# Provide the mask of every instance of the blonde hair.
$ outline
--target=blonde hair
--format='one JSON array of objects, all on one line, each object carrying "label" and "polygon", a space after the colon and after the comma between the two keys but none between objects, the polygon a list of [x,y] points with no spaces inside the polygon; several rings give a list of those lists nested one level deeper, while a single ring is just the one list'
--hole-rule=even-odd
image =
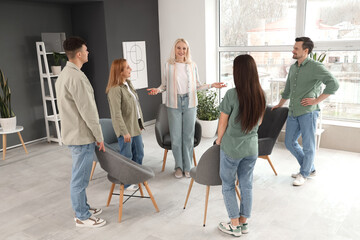
[{"label": "blonde hair", "polygon": [[125,79],[122,79],[121,74],[124,70],[126,66],[126,59],[115,59],[112,63],[110,71],[108,83],[106,88],[106,92],[107,94],[112,87],[121,85],[124,83]]},{"label": "blonde hair", "polygon": [[189,44],[185,39],[181,38],[180,38],[175,41],[170,54],[170,58],[168,59],[168,63],[171,64],[175,64],[176,60],[176,55],[175,53],[176,49],[176,45],[180,42],[182,42],[186,44],[187,45],[187,49],[184,59],[185,57],[184,62],[188,64],[192,63],[191,55],[190,52],[190,48]]}]

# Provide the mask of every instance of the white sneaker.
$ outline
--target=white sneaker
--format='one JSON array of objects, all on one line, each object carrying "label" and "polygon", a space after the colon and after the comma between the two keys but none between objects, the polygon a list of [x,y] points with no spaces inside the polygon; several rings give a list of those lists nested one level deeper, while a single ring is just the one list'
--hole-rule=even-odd
[{"label": "white sneaker", "polygon": [[76,219],[76,227],[84,227],[95,228],[103,226],[107,223],[106,222],[104,219],[98,218],[92,216],[85,220],[81,220],[77,218]]},{"label": "white sneaker", "polygon": [[[316,175],[316,170],[315,170],[311,172],[309,176],[310,177],[315,177]],[[295,178],[299,175],[300,175],[300,172],[296,173],[290,175],[292,176],[290,177]]]},{"label": "white sneaker", "polygon": [[182,178],[183,176],[182,170],[179,168],[177,168],[175,172],[175,177],[178,178]]},{"label": "white sneaker", "polygon": [[102,213],[102,209],[100,208],[91,208],[90,206],[89,212],[94,216],[96,216]]},{"label": "white sneaker", "polygon": [[296,177],[296,178],[293,183],[294,186],[300,186],[304,184],[307,179],[305,178],[300,174]]},{"label": "white sneaker", "polygon": [[129,191],[136,191],[138,189],[138,185],[134,184],[132,184],[124,190]]},{"label": "white sneaker", "polygon": [[185,171],[184,173],[185,177],[190,178],[191,176],[190,177],[190,172]]}]

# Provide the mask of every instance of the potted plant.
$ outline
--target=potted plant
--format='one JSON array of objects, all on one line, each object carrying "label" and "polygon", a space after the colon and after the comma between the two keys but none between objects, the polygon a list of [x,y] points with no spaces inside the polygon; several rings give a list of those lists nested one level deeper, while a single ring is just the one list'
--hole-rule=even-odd
[{"label": "potted plant", "polygon": [[54,52],[53,51],[53,55],[54,63],[52,67],[51,65],[51,70],[53,75],[57,75],[60,74],[61,70],[61,64],[64,59],[66,62],[67,58],[66,55],[62,53]]},{"label": "potted plant", "polygon": [[5,77],[3,73],[0,68],[0,88],[1,86],[0,93],[0,115],[1,113],[0,123],[3,130],[4,131],[10,131],[16,129],[16,117],[11,108],[11,91],[8,85],[8,81]]},{"label": "potted plant", "polygon": [[197,117],[202,127],[202,136],[205,137],[211,138],[215,136],[217,129],[218,124],[218,120],[220,113],[217,96],[217,91],[207,90],[205,91],[198,91],[197,94],[198,100],[197,113]]}]

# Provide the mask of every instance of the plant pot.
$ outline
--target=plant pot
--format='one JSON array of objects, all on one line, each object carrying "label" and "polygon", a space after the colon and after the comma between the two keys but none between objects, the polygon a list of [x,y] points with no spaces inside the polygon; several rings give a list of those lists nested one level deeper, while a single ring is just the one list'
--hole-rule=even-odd
[{"label": "plant pot", "polygon": [[7,132],[8,131],[12,131],[16,129],[16,115],[15,117],[7,118],[0,118],[0,123],[3,130],[3,131]]},{"label": "plant pot", "polygon": [[61,66],[51,66],[51,70],[53,75],[59,75],[61,71]]},{"label": "plant pot", "polygon": [[209,138],[213,138],[216,134],[217,129],[218,125],[218,119],[209,121],[203,120],[198,120],[201,125],[202,129],[202,137]]}]

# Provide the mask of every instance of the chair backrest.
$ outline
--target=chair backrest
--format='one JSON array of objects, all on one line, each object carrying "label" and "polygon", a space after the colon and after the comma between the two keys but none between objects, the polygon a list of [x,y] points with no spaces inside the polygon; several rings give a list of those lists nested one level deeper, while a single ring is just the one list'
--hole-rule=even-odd
[{"label": "chair backrest", "polygon": [[288,109],[287,107],[283,107],[275,109],[272,112],[270,106],[267,106],[265,112],[263,120],[258,130],[258,138],[271,138],[276,140],[279,135],[288,115]]},{"label": "chair backrest", "polygon": [[108,118],[103,118],[99,120],[102,129],[104,140],[105,143],[109,144],[116,143],[118,142],[117,137],[114,131],[112,123],[112,120]]},{"label": "chair backrest", "polygon": [[158,144],[163,148],[164,148],[164,136],[168,134],[169,134],[169,125],[168,121],[167,110],[165,104],[161,104],[159,107],[156,119],[155,126],[155,133]]},{"label": "chair backrest", "polygon": [[106,152],[100,151],[99,152],[98,147],[95,152],[101,167],[108,173],[109,180],[116,180],[116,183],[131,184],[135,184],[143,182],[153,177],[154,177],[154,172],[149,168],[141,165],[119,154],[118,152],[114,151],[105,143]]},{"label": "chair backrest", "polygon": [[196,168],[196,176],[195,181],[200,184],[214,186],[223,184],[222,183],[219,173],[220,169],[220,146],[218,145],[213,145],[202,155]]},{"label": "chair backrest", "polygon": [[[167,112],[167,108],[165,104],[161,104],[159,107],[156,119],[155,128],[155,133],[158,144],[163,148],[164,148],[164,136],[168,135],[170,134],[168,118]],[[202,130],[200,123],[197,121],[195,123],[195,131],[194,135],[195,141],[195,147],[199,144],[201,140]]]}]

